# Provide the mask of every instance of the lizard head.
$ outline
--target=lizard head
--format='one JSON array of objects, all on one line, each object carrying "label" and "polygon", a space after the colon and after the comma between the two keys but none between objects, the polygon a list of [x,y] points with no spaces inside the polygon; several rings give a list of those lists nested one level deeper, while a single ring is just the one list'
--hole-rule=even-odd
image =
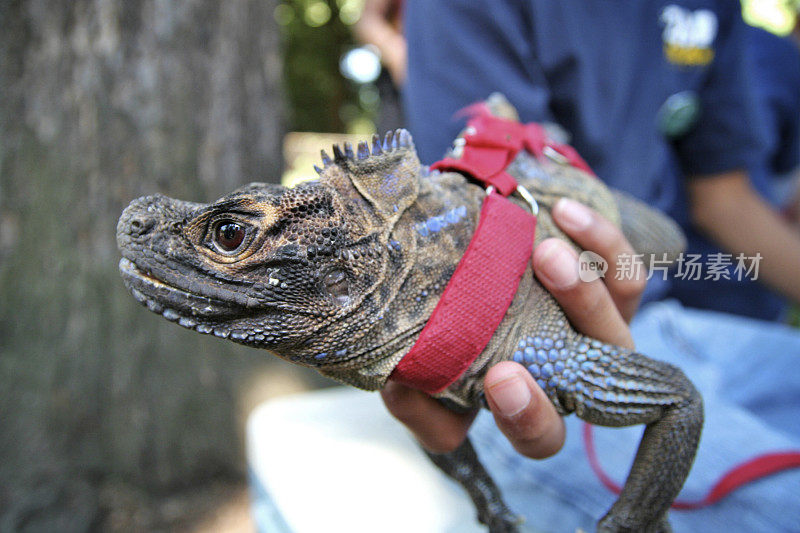
[{"label": "lizard head", "polygon": [[334,146],[332,158],[323,152],[319,179],[292,188],[262,183],[251,183],[210,204],[191,203],[157,195],[135,199],[124,211],[117,225],[117,242],[123,256],[119,267],[125,283],[135,298],[155,312],[187,328],[270,350],[299,363],[314,366],[339,364],[356,355],[350,348],[354,340],[378,319],[390,293],[385,286],[396,284],[413,245],[401,244],[394,230],[397,221],[417,197],[420,166],[410,135],[404,129],[388,133],[382,143],[376,136],[370,146],[360,142],[355,153],[351,145]]}]

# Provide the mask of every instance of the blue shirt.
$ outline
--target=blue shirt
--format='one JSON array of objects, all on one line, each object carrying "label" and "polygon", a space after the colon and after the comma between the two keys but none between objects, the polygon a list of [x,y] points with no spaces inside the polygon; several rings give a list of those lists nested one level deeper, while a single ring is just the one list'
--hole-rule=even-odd
[{"label": "blue shirt", "polygon": [[747,33],[747,45],[753,59],[755,90],[762,107],[761,114],[768,126],[764,156],[750,170],[751,179],[760,192],[774,205],[780,207],[787,201],[782,184],[791,172],[800,167],[800,42],[794,42],[791,37],[781,37],[759,28],[749,27]]},{"label": "blue shirt", "polygon": [[[650,1],[640,0],[540,0],[479,2],[471,0],[410,0],[406,3],[405,30],[409,45],[408,81],[404,94],[408,123],[423,161],[429,163],[440,158],[464,124],[453,118],[456,111],[497,91],[503,92],[519,111],[521,120],[559,122],[572,136],[571,142],[597,173],[608,185],[628,192],[674,217],[695,240],[690,226],[684,177],[749,168],[758,160],[764,134],[759,118],[745,49],[744,32],[738,2],[719,0]],[[681,93],[699,106],[699,118],[677,135],[665,136],[664,115],[678,118],[665,105],[670,98]],[[649,290],[651,298],[664,296],[668,287],[663,284]]]}]

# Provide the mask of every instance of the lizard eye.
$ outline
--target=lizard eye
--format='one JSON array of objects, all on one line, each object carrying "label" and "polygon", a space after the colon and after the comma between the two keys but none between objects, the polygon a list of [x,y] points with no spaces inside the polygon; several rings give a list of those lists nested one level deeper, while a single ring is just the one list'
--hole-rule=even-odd
[{"label": "lizard eye", "polygon": [[213,234],[213,242],[219,251],[226,253],[230,253],[235,251],[241,247],[247,233],[245,228],[242,224],[229,220],[223,220],[216,224]]}]

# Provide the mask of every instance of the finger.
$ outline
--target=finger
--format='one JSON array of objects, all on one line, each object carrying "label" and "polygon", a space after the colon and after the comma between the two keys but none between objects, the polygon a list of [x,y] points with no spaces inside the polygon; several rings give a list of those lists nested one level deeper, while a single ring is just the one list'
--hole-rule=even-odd
[{"label": "finger", "polygon": [[533,266],[536,277],[555,298],[564,310],[574,327],[586,335],[614,344],[632,349],[634,345],[627,322],[620,313],[605,284],[599,279],[587,282],[581,281],[578,272],[578,254],[565,242],[556,238],[550,238],[540,243],[533,252]]},{"label": "finger", "polygon": [[[563,197],[553,206],[552,213],[554,220],[581,248],[595,252],[608,261],[609,267],[605,282],[612,297],[625,321],[630,321],[635,313],[646,284],[646,271],[640,258],[636,256],[635,252],[619,228],[593,210],[580,203]],[[629,275],[620,276],[615,274],[622,271],[621,266]],[[620,261],[631,261],[623,266]]]},{"label": "finger", "polygon": [[433,453],[444,453],[453,451],[464,441],[468,430],[477,412],[457,413],[445,407],[439,402],[422,392],[391,381],[381,390],[381,396],[389,412],[409,429],[424,448]]},{"label": "finger", "polygon": [[565,432],[563,421],[548,398],[524,367],[514,362],[500,362],[489,370],[484,381],[484,389],[489,407],[494,415],[496,424],[519,453],[531,458],[542,459],[553,455],[559,451],[564,444]]}]

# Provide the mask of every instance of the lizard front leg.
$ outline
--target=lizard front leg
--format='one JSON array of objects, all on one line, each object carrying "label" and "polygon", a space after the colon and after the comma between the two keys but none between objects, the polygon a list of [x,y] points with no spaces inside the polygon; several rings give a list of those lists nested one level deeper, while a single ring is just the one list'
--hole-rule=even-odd
[{"label": "lizard front leg", "polygon": [[703,406],[701,397],[692,384],[678,368],[631,351],[585,337],[580,337],[565,359],[541,364],[535,361],[527,366],[558,408],[565,413],[575,412],[581,419],[594,424],[617,427],[643,424],[647,425],[631,470],[618,500],[599,522],[598,531],[658,532],[670,530],[666,518],[667,512],[682,486],[694,460],[703,423]]}]

